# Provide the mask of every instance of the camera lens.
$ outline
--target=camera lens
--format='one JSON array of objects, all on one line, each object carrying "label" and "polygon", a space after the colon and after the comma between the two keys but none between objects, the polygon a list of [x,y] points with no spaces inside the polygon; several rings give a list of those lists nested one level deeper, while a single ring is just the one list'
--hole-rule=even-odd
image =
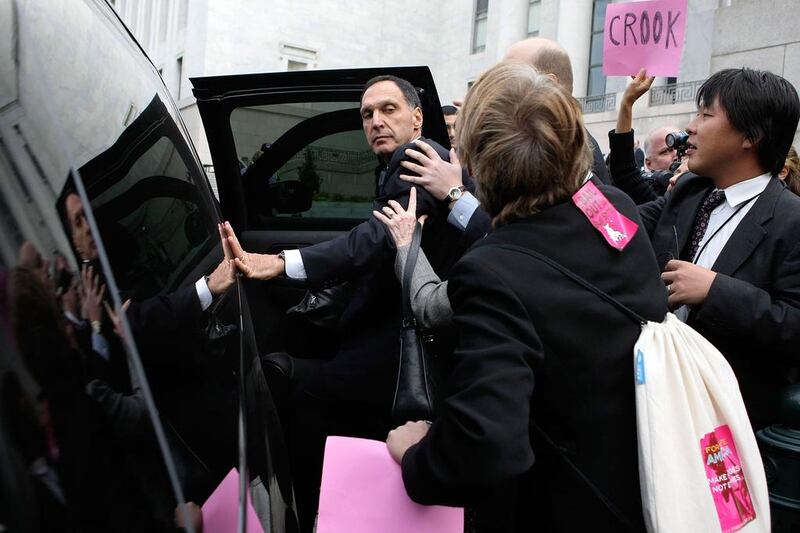
[{"label": "camera lens", "polygon": [[683,131],[678,131],[666,135],[665,140],[666,145],[671,148],[677,148],[682,145],[686,144],[689,136],[687,132]]}]

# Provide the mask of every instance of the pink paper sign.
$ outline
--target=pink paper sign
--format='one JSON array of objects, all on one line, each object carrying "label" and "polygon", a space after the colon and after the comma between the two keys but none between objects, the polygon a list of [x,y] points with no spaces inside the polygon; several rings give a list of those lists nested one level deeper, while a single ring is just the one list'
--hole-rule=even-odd
[{"label": "pink paper sign", "polygon": [[587,181],[572,197],[573,203],[579,208],[594,227],[611,247],[621,251],[626,247],[638,230],[637,224],[630,220],[617,210],[596,186],[591,181]]},{"label": "pink paper sign", "polygon": [[[202,506],[203,528],[203,533],[228,533],[238,531],[239,485],[239,475],[237,469],[232,469]],[[246,533],[263,533],[263,529],[248,497],[246,508]]]},{"label": "pink paper sign", "polygon": [[422,506],[411,501],[404,488],[400,467],[389,454],[385,442],[345,437],[329,437],[326,442],[317,527],[317,533],[464,533],[463,509],[438,506]]},{"label": "pink paper sign", "polygon": [[607,75],[635,75],[644,67],[650,76],[662,76],[677,77],[679,73],[681,54],[683,48],[687,15],[687,0],[655,0],[649,1],[622,3],[611,3],[607,5],[604,30],[604,50],[603,73]]},{"label": "pink paper sign", "polygon": [[720,522],[722,533],[731,533],[737,531],[756,518],[756,515],[742,467],[734,441],[728,426],[724,425],[703,436],[700,441],[701,449],[701,456],[704,462],[711,492]]}]

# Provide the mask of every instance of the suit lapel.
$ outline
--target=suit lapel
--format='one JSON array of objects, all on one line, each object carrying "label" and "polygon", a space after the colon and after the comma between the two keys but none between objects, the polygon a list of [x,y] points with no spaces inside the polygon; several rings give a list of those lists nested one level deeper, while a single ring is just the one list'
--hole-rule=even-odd
[{"label": "suit lapel", "polygon": [[763,226],[772,219],[776,202],[783,189],[783,184],[776,178],[772,178],[764,191],[739,224],[723,248],[712,268],[713,271],[730,276],[747,260],[767,233]]},{"label": "suit lapel", "polygon": [[[677,236],[677,247],[676,254],[682,254],[690,239],[695,220],[701,204],[706,195],[713,187],[710,180],[698,177],[693,180],[691,189],[687,191],[685,197],[680,201],[677,210],[675,222],[675,232]],[[689,258],[679,257],[683,260],[690,260]]]}]

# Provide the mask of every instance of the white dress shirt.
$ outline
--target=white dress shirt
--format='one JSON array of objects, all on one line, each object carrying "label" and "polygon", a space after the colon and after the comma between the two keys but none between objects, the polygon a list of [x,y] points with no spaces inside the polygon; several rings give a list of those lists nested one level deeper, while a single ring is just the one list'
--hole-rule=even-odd
[{"label": "white dress shirt", "polygon": [[[767,173],[743,181],[723,189],[726,199],[710,213],[707,229],[699,244],[695,257],[691,258],[694,263],[706,269],[711,269],[733,233],[755,203],[758,197],[766,188],[772,178],[771,173]],[[689,306],[684,305],[675,311],[676,316],[684,322],[688,317]]]}]

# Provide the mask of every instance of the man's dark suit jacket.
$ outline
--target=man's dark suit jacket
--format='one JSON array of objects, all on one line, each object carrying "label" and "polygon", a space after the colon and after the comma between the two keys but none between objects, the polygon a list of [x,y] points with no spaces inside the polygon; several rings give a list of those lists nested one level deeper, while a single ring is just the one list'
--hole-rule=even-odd
[{"label": "man's dark suit jacket", "polygon": [[613,179],[608,170],[601,150],[596,140],[587,129],[586,131],[587,139],[592,150],[593,161],[591,170],[598,179],[603,183],[609,185],[614,185]]},{"label": "man's dark suit jacket", "polygon": [[[789,366],[797,365],[800,352],[800,200],[778,178],[773,178],[731,236],[711,269],[717,274],[704,303],[692,309],[687,322],[717,347],[731,365],[737,376],[751,422],[756,429],[778,422],[777,402],[779,390],[788,383]],[[640,205],[640,214],[650,236],[661,270],[671,258],[687,259],[678,256],[684,249],[690,237],[694,220],[703,199],[714,187],[710,179],[688,174],[681,178],[671,193],[654,201]]]},{"label": "man's dark suit jacket", "polygon": [[[370,217],[347,234],[326,242],[300,249],[308,281],[312,285],[329,286],[344,280],[354,280],[355,292],[341,319],[339,331],[340,344],[338,352],[305,385],[313,396],[359,402],[388,415],[394,391],[399,349],[399,328],[401,317],[401,291],[393,269],[395,250],[393,242],[380,221]],[[417,187],[417,216],[429,215],[424,227],[421,245],[438,275],[445,280],[449,269],[463,252],[460,232],[446,223],[448,212],[446,203],[436,199],[421,187]],[[400,165],[402,160],[409,160],[404,149],[417,147],[413,143],[398,147],[387,165],[383,182],[375,202],[375,209],[379,210],[392,198],[407,208],[411,184],[398,178],[401,173],[414,174]],[[448,151],[433,141],[425,139],[444,159],[449,160]]]},{"label": "man's dark suit jacket", "polygon": [[624,251],[613,250],[570,200],[527,218],[498,228],[473,246],[452,270],[448,290],[459,340],[453,359],[452,376],[440,414],[424,440],[409,449],[402,461],[403,482],[410,497],[421,504],[476,505],[481,531],[623,531],[620,524],[554,450],[537,437],[528,421],[538,424],[600,490],[640,529],[644,529],[639,491],[633,367],[633,347],[641,331],[637,322],[550,266],[519,252],[501,248],[510,244],[541,253],[572,270],[648,320],[661,321],[667,312],[666,294],[650,244],[632,201],[615,187],[598,186],[619,210],[641,227]]}]

